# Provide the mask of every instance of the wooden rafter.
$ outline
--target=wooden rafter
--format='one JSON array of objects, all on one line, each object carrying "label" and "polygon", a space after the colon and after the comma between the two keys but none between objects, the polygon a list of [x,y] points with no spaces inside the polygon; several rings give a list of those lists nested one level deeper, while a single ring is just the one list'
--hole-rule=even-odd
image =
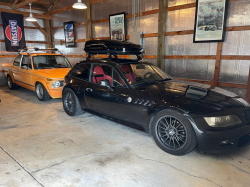
[{"label": "wooden rafter", "polygon": [[47,5],[53,5],[54,3],[47,2],[43,0],[37,0],[36,3]]},{"label": "wooden rafter", "polygon": [[26,0],[22,2],[17,4],[12,8],[16,9],[21,8],[25,6],[30,3],[36,2],[38,0]]},{"label": "wooden rafter", "polygon": [[[12,7],[12,4],[3,2],[0,2],[0,5]],[[33,10],[45,11],[45,9],[40,8],[32,7],[32,11]],[[21,8],[27,9],[31,9],[30,8],[29,6],[25,6]]]},{"label": "wooden rafter", "polygon": [[54,11],[49,12],[51,13],[49,14],[52,15],[60,13],[71,10],[74,8],[72,6],[68,6]]},{"label": "wooden rafter", "polygon": [[40,24],[36,22],[32,22],[34,26],[36,26],[43,34],[47,35],[47,32],[39,25]]},{"label": "wooden rafter", "polygon": [[10,5],[13,9],[14,7],[19,1],[20,0],[15,0],[12,5],[10,3]]},{"label": "wooden rafter", "polygon": [[55,4],[53,4],[53,6],[47,11],[49,12],[53,11],[62,1],[63,0],[57,0]]},{"label": "wooden rafter", "polygon": [[[20,11],[16,10],[6,9],[0,8],[0,12],[4,11],[2,12],[7,12],[11,13],[20,14],[24,15],[24,17],[29,17],[29,12]],[[40,19],[50,19],[51,17],[50,15],[46,15],[42,14],[33,13],[33,17]]]}]

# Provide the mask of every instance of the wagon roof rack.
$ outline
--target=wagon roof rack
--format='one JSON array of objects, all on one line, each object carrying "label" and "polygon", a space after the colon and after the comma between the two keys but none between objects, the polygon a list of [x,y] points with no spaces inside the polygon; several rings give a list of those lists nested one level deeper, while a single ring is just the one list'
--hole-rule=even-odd
[{"label": "wagon roof rack", "polygon": [[88,60],[93,56],[91,55],[101,54],[105,54],[109,55],[108,59],[110,59],[113,57],[117,58],[117,55],[136,55],[138,59],[138,60],[142,60],[141,55],[144,51],[141,45],[136,44],[129,42],[124,41],[108,40],[90,40],[85,43],[85,47],[84,49],[86,53],[88,53],[87,61]]},{"label": "wagon roof rack", "polygon": [[55,51],[61,54],[64,54],[61,52],[56,48],[50,48],[42,49],[35,47],[27,47],[23,49],[18,50],[21,51],[19,53],[21,54],[26,52],[26,53],[30,54],[29,50],[38,51],[45,51],[43,52],[48,51]]}]

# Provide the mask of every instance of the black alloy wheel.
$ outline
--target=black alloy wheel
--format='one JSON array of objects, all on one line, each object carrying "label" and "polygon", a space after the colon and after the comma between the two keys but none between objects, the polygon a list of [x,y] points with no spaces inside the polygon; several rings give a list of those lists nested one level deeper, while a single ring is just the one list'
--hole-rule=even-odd
[{"label": "black alloy wheel", "polygon": [[79,101],[74,92],[74,91],[68,88],[66,88],[63,93],[62,99],[63,103],[63,106],[66,113],[70,116],[75,116],[80,115],[84,113],[81,108],[80,105]]},{"label": "black alloy wheel", "polygon": [[162,117],[158,120],[156,127],[157,135],[157,137],[161,143],[167,147],[172,150],[178,150],[182,148],[185,144],[187,140],[186,135],[187,132],[185,127],[177,118],[172,116],[167,115]]},{"label": "black alloy wheel", "polygon": [[196,136],[192,126],[185,116],[184,116],[180,113],[176,111],[170,110],[163,110],[156,114],[156,115],[153,121],[152,128],[151,127],[153,137],[158,146],[164,151],[174,155],[183,155],[188,153],[191,151],[196,147],[197,143]]}]

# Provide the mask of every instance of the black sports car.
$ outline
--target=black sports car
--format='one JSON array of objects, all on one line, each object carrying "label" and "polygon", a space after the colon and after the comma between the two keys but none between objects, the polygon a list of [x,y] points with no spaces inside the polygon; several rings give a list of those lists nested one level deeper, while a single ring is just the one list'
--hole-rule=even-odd
[{"label": "black sports car", "polygon": [[189,153],[198,145],[199,150],[205,152],[219,152],[244,147],[250,143],[250,113],[249,104],[243,99],[232,93],[216,87],[195,83],[175,80],[155,66],[149,63],[139,60],[121,59],[111,56],[106,59],[92,60],[89,58],[85,61],[80,62],[75,65],[65,78],[66,84],[63,90],[63,106],[66,113],[71,116],[82,114],[84,111],[93,112],[139,126],[152,135],[158,146],[163,150],[171,154],[178,155],[183,155]]}]

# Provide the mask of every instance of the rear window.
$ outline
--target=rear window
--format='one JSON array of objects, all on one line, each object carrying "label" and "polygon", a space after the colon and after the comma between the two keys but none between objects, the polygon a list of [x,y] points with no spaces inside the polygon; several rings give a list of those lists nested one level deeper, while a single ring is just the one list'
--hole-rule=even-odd
[{"label": "rear window", "polygon": [[76,66],[71,73],[71,76],[84,80],[88,81],[89,79],[90,67],[92,66],[89,64],[80,64]]}]

